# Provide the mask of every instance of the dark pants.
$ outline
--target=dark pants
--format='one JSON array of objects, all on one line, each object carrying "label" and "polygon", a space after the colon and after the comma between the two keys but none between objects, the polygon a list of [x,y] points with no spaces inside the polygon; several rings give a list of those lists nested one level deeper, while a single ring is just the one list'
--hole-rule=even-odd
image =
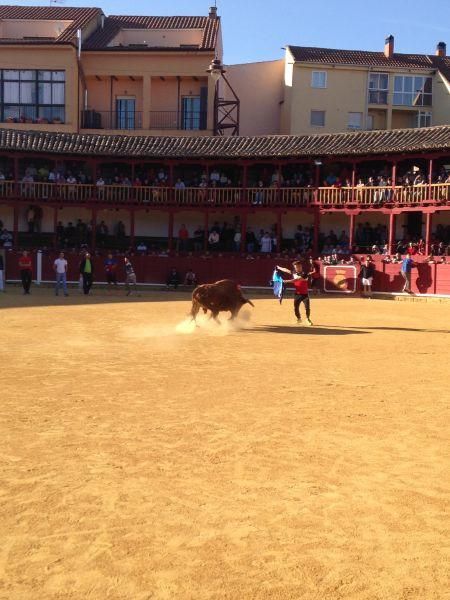
[{"label": "dark pants", "polygon": [[306,317],[309,318],[310,316],[310,302],[309,295],[306,295],[296,294],[294,300],[294,309],[295,315],[297,319],[300,319],[300,304],[303,302],[305,306],[306,313]]},{"label": "dark pants", "polygon": [[20,272],[22,284],[25,294],[29,294],[32,280],[31,271],[27,269],[24,269],[20,271]]},{"label": "dark pants", "polygon": [[83,290],[85,295],[88,295],[90,290],[93,283],[93,277],[92,273],[82,273],[83,281]]}]

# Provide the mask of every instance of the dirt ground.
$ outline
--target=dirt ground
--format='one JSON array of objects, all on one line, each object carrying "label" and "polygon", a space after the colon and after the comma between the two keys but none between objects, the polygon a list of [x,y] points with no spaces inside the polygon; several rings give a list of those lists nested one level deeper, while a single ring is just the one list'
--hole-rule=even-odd
[{"label": "dirt ground", "polygon": [[128,300],[99,291],[86,301],[76,294],[55,299],[49,290],[36,290],[29,298],[10,291],[0,297],[1,365],[0,598],[9,600],[286,599],[424,600],[450,598],[450,524],[449,397],[450,303],[421,303],[341,298],[312,298],[314,328],[294,325],[291,299],[280,305],[272,298],[260,298],[245,312],[239,329],[206,325],[194,331],[182,322],[189,308],[188,296],[150,292]]}]

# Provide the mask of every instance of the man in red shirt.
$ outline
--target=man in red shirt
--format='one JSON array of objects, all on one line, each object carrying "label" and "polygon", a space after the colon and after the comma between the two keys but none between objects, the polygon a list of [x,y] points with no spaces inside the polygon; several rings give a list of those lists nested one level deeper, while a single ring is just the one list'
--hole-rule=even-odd
[{"label": "man in red shirt", "polygon": [[[306,316],[306,322],[309,326],[313,325],[310,319],[310,301],[308,289],[308,281],[312,272],[303,271],[302,263],[296,260],[293,264],[294,270],[292,273],[293,278],[283,282],[286,284],[293,284],[295,289],[294,304],[294,312],[297,319],[297,323],[301,325],[300,304],[303,302],[305,306]],[[290,270],[276,266],[279,270],[290,274]]]},{"label": "man in red shirt", "polygon": [[27,251],[23,251],[22,255],[19,259],[18,264],[20,271],[21,278],[22,284],[24,290],[24,294],[26,295],[30,294],[30,288],[32,280],[32,261]]},{"label": "man in red shirt", "polygon": [[180,230],[179,228],[178,237],[178,250],[181,251],[187,251],[188,249],[189,233],[187,229],[185,224],[182,224]]}]

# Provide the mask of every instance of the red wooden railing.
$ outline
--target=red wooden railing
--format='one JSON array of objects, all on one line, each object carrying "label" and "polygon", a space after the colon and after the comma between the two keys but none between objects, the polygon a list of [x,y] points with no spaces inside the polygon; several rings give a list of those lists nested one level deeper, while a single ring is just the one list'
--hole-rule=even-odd
[{"label": "red wooden railing", "polygon": [[126,206],[133,206],[222,207],[248,206],[253,207],[303,207],[317,204],[326,207],[375,207],[383,205],[412,206],[427,204],[445,204],[450,202],[450,184],[440,184],[408,186],[360,187],[337,188],[333,187],[267,188],[209,188],[189,187],[182,189],[176,189],[169,187],[77,184],[61,183],[0,181],[0,198],[6,198],[40,202],[62,202],[66,204]]}]

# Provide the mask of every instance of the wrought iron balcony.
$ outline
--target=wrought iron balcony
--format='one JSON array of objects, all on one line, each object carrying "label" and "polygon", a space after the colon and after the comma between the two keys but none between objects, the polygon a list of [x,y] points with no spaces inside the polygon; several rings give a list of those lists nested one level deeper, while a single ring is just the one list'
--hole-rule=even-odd
[{"label": "wrought iron balcony", "polygon": [[143,124],[142,119],[142,112],[136,111],[107,111],[85,110],[81,112],[80,127],[83,129],[96,129],[119,130],[133,130],[142,129]]},{"label": "wrought iron balcony", "polygon": [[150,129],[169,130],[207,130],[207,111],[150,111]]}]

